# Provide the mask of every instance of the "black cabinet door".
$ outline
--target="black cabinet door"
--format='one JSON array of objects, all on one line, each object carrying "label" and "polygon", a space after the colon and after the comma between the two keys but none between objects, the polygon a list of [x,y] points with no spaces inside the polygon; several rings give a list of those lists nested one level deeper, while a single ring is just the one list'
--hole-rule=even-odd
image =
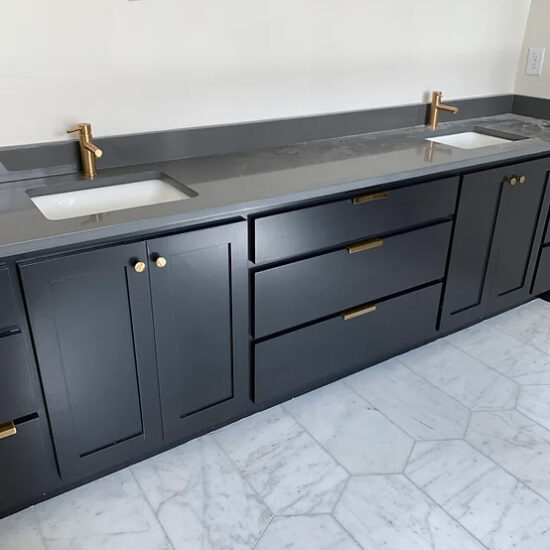
[{"label": "black cabinet door", "polygon": [[213,426],[236,415],[249,398],[248,361],[248,305],[246,239],[246,224],[242,222],[148,241],[152,297],[164,434],[167,440],[180,439]]},{"label": "black cabinet door", "polygon": [[54,440],[62,478],[75,479],[128,460],[159,444],[162,436],[158,400],[158,392],[148,272],[138,273],[132,266],[138,260],[146,261],[146,248],[143,242],[39,261],[21,266],[21,273]]},{"label": "black cabinet door", "polygon": [[441,315],[440,328],[446,330],[469,324],[483,317],[486,307],[486,282],[491,259],[495,252],[494,242],[496,234],[499,211],[506,179],[514,169],[509,167],[505,167],[466,175],[462,179],[445,289]]},{"label": "black cabinet door", "polygon": [[518,304],[528,299],[530,294],[530,288],[534,273],[536,258],[544,228],[543,223],[547,206],[544,200],[548,176],[547,170],[550,165],[548,159],[517,164],[514,168],[515,186],[507,182],[504,187],[497,231],[498,248],[491,276],[490,294],[488,304],[488,314],[493,314]]}]

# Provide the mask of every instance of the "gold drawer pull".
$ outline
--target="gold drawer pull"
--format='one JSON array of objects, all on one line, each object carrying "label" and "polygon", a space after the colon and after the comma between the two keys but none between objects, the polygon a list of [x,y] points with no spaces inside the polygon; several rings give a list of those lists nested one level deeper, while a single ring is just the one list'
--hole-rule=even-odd
[{"label": "gold drawer pull", "polygon": [[372,201],[384,199],[389,197],[389,191],[383,191],[375,193],[363,195],[353,198],[353,204],[359,204]]},{"label": "gold drawer pull", "polygon": [[373,239],[352,245],[347,247],[349,254],[352,254],[372,249],[377,248],[383,246],[383,239]]},{"label": "gold drawer pull", "polygon": [[376,305],[371,305],[369,306],[363,306],[351,309],[344,312],[342,314],[343,319],[346,321],[362,316],[366,314],[376,312]]},{"label": "gold drawer pull", "polygon": [[10,437],[16,434],[17,430],[13,420],[2,425],[0,425],[0,440],[6,438]]}]

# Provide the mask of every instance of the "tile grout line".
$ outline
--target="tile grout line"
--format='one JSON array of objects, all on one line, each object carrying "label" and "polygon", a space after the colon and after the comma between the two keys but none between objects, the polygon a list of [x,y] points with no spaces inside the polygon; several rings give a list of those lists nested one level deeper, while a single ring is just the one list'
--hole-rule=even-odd
[{"label": "tile grout line", "polygon": [[251,547],[250,550],[254,550],[257,546],[260,541],[275,517],[275,516],[276,515],[272,514],[269,520],[264,527],[254,543]]},{"label": "tile grout line", "polygon": [[127,468],[132,478],[136,484],[140,493],[146,502],[148,507],[151,511],[156,521],[170,544],[174,550],[176,550],[176,546],[167,532],[164,527],[152,505],[147,495],[138,480],[135,474],[132,470],[131,466],[127,467]]},{"label": "tile grout line", "polygon": [[475,535],[461,523],[458,519],[453,516],[448,512],[440,505],[428,494],[415,482],[411,479],[405,474],[403,474],[405,478],[434,504],[438,508],[450,519],[457,525],[467,533],[471,535],[473,539],[479,542],[482,547],[488,549],[486,550],[491,550],[490,547],[485,544]]},{"label": "tile grout line", "polygon": [[282,407],[285,413],[289,415],[296,423],[318,446],[339,466],[344,470],[348,477],[348,478],[353,475],[348,469],[348,468],[341,464],[339,460],[335,457],[332,454],[309,430],[285,407],[285,403],[281,403]]},{"label": "tile grout line", "polygon": [[467,439],[464,439],[465,443],[481,454],[489,460],[496,466],[501,469],[514,478],[519,482],[524,484],[525,486],[547,502],[550,503],[550,498],[545,496],[540,493],[535,489],[522,480],[515,474],[510,471],[504,466],[496,461],[493,457],[489,455],[482,449],[477,447]]},{"label": "tile grout line", "polygon": [[[393,425],[410,438],[415,442],[417,441],[417,438],[404,428],[400,426],[394,421],[390,418],[382,411],[373,405],[365,398],[352,386],[345,380],[347,379],[342,379],[342,382],[358,396],[362,400],[367,404],[369,410],[377,411],[383,416]],[[368,369],[364,369],[358,372],[363,372]],[[366,368],[371,368],[370,366]]]},{"label": "tile grout line", "polygon": [[[436,389],[442,392],[457,403],[468,410],[469,415],[467,425],[468,425],[470,417],[472,412],[477,411],[474,409],[470,406],[464,403],[459,399],[455,397],[450,394],[444,389],[440,387],[423,375],[418,373],[399,359],[400,355],[395,358],[406,368],[413,374],[421,378]],[[496,409],[486,409],[487,411],[491,411]],[[513,410],[511,409],[501,409],[504,410]],[[486,365],[482,363],[486,367],[491,368]],[[500,374],[496,371],[493,371],[498,374]],[[474,356],[470,358],[475,359]],[[517,387],[517,382],[514,382],[516,385]],[[443,338],[439,339],[443,341]],[[464,432],[466,432],[467,426]]]},{"label": "tile grout line", "polygon": [[264,499],[253,486],[247,476],[237,465],[229,454],[223,447],[216,439],[213,434],[224,428],[220,428],[220,429],[213,432],[210,432],[201,437],[207,437],[211,439],[213,443],[228,460],[230,462],[244,482],[250,489],[258,499],[266,508],[270,512],[271,516],[267,524],[270,524],[274,515],[275,515],[273,511],[269,505],[264,501]]},{"label": "tile grout line", "polygon": [[[500,376],[505,378],[509,381],[514,383],[518,389],[518,395],[522,385],[516,380],[512,377],[508,375],[501,372],[494,367],[483,360],[477,357],[468,351],[465,350],[451,341],[450,340],[446,340],[447,343],[459,351],[463,353],[472,359],[477,361]],[[518,340],[521,344],[528,345],[524,343]],[[517,394],[516,398],[517,401]]]},{"label": "tile grout line", "polygon": [[334,519],[334,520],[350,538],[354,541],[361,550],[369,550],[369,549],[363,546],[350,531],[345,528],[336,516],[334,512],[329,515]]}]

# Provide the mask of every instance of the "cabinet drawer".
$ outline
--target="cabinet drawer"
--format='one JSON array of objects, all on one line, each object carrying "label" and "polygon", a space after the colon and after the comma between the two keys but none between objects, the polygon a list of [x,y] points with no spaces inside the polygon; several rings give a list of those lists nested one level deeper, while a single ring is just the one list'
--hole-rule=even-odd
[{"label": "cabinet drawer", "polygon": [[15,425],[17,433],[8,437],[0,439],[0,516],[11,509],[26,504],[29,500],[37,498],[55,483],[55,465],[47,428],[44,419],[37,417]]},{"label": "cabinet drawer", "polygon": [[9,273],[8,268],[0,265],[0,333],[6,328],[11,326],[18,325],[18,321],[16,312],[14,295]]},{"label": "cabinet drawer", "polygon": [[372,306],[362,315],[358,312],[348,312],[350,318],[346,319],[341,315],[322,322],[255,345],[255,401],[261,403],[292,396],[300,392],[401,352],[434,336],[440,300],[442,284],[436,284]]},{"label": "cabinet drawer", "polygon": [[532,294],[537,295],[550,291],[550,246],[545,246],[542,250],[533,286]]},{"label": "cabinet drawer", "polygon": [[34,395],[31,373],[23,336],[20,334],[0,338],[0,424],[9,420],[27,415],[36,411],[36,405]]},{"label": "cabinet drawer", "polygon": [[387,191],[366,192],[355,197],[326,204],[258,218],[254,222],[255,253],[254,261],[258,263],[272,261],[342,244],[356,240],[421,224],[450,216],[454,213],[458,186],[458,176],[426,183],[418,184]]},{"label": "cabinet drawer", "polygon": [[443,278],[447,259],[452,222],[438,224],[383,239],[371,240],[330,253],[256,273],[255,278],[255,336],[260,337],[326,316],[357,305],[378,299]]}]

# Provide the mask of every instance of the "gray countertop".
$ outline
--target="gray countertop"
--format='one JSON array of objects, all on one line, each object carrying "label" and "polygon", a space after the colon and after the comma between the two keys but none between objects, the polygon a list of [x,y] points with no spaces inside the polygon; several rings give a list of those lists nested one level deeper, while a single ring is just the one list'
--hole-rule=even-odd
[{"label": "gray countertop", "polygon": [[[261,209],[288,206],[309,199],[376,186],[408,179],[467,169],[486,164],[550,152],[550,121],[507,114],[440,125],[437,131],[431,131],[424,126],[316,141],[286,147],[220,156],[206,157],[105,170],[94,181],[95,186],[114,177],[150,171],[162,172],[191,188],[198,196],[187,200],[123,210],[96,216],[50,221],[34,206],[27,193],[31,189],[50,192],[80,183],[84,186],[90,183],[78,174],[72,174],[0,184],[0,258],[72,244],[125,236],[145,231],[161,231],[222,218],[246,215]],[[490,147],[468,150],[427,142],[425,137],[470,131],[475,127],[511,133],[528,138]]]}]

